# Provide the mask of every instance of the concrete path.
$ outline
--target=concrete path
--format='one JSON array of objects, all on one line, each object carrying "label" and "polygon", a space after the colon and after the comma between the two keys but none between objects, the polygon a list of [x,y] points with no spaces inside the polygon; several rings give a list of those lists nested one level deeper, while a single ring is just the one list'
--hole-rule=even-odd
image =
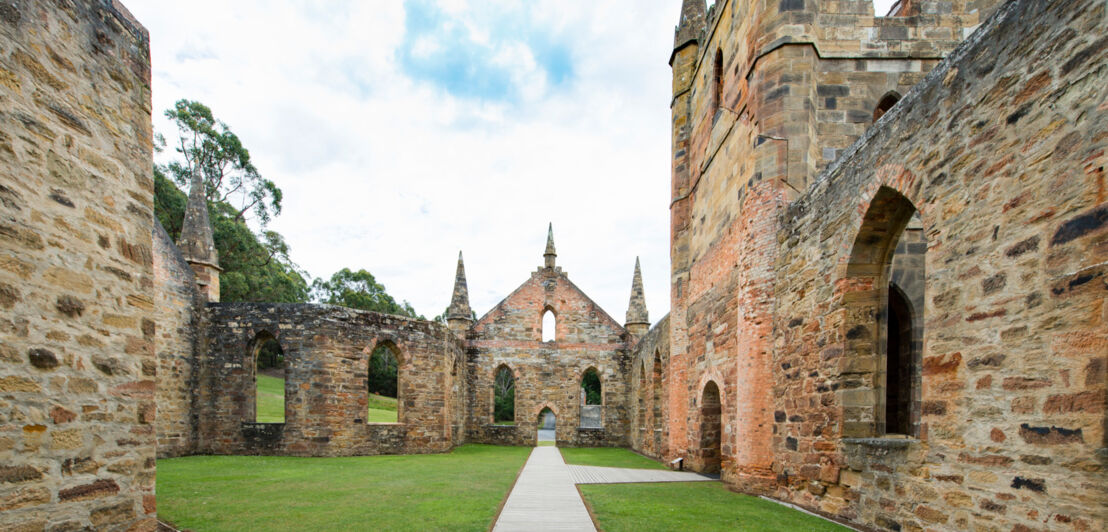
[{"label": "concrete path", "polygon": [[595,527],[577,490],[569,470],[557,448],[549,446],[534,448],[518,478],[494,527],[494,532],[503,531],[595,531]]},{"label": "concrete path", "polygon": [[716,478],[692,472],[682,472],[665,470],[641,469],[572,465],[566,465],[576,484],[642,483],[663,482],[677,482],[718,481]]},{"label": "concrete path", "polygon": [[689,472],[678,472],[663,470],[567,465],[556,446],[534,447],[493,528],[494,532],[505,531],[595,531],[595,527],[575,484],[712,481],[716,478]]}]

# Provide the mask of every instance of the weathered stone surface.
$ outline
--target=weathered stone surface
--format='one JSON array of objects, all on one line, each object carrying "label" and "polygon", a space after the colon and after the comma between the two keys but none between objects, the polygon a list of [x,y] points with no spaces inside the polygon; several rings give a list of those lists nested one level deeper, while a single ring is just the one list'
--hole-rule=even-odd
[{"label": "weathered stone surface", "polygon": [[[124,530],[145,520],[140,501],[154,495],[155,434],[141,430],[135,411],[154,408],[154,396],[126,396],[107,393],[136,379],[134,372],[103,373],[94,366],[93,359],[115,359],[121,368],[137,368],[154,358],[153,352],[126,348],[144,335],[138,324],[152,317],[149,307],[137,306],[150,294],[152,210],[150,84],[148,34],[118,2],[83,0],[63,3],[32,0],[0,3],[0,346],[0,513],[0,530],[62,529],[69,526]],[[105,472],[73,465],[71,460],[94,455],[134,462],[135,468]],[[98,521],[99,509],[107,503],[128,508]]]},{"label": "weathered stone surface", "polygon": [[[628,444],[629,419],[627,411],[630,337],[626,330],[582,292],[555,263],[553,237],[550,232],[544,256],[544,265],[531,274],[530,278],[476,322],[467,337],[466,350],[469,375],[467,441],[531,446],[536,440],[541,411],[549,407],[556,416],[556,440],[562,446],[619,446]],[[508,368],[515,377],[515,425],[507,427],[493,425],[493,386],[496,372],[502,367]],[[599,423],[582,423],[584,402],[581,381],[588,369],[595,369],[602,385],[601,429],[592,428]],[[543,315],[547,310],[555,315],[554,341],[543,342]]]},{"label": "weathered stone surface", "polygon": [[[677,34],[688,35],[673,52],[671,253],[672,267],[666,382],[665,458],[682,457],[695,468],[710,465],[704,436],[716,430],[701,401],[708,384],[719,383],[723,408],[722,478],[735,489],[771,495],[866,526],[894,529],[1037,529],[1062,507],[1068,522],[1103,529],[1103,454],[1105,402],[1105,259],[1104,157],[1108,135],[1108,71],[1103,2],[901,2],[896,16],[871,17],[864,2],[717,2],[704,18],[684,18]],[[890,292],[905,294],[911,324],[897,333],[909,372],[893,375]],[[893,384],[906,389],[907,434],[889,434]],[[639,377],[632,373],[632,420],[642,420],[651,408],[635,392]],[[646,452],[649,440],[632,433],[632,446]],[[880,106],[890,94],[901,100],[887,109]],[[649,355],[636,349],[633,370]]]}]

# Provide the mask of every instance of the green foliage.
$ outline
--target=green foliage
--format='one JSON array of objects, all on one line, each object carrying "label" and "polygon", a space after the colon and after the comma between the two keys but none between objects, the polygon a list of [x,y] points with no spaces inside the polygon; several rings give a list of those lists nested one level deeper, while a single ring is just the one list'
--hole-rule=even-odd
[{"label": "green foliage", "polygon": [[388,346],[379,346],[373,351],[369,362],[368,389],[369,393],[395,398],[397,397],[398,363],[396,356]]},{"label": "green foliage", "polygon": [[232,220],[243,223],[247,212],[252,212],[260,225],[264,227],[281,209],[282,192],[273,182],[262,177],[251,161],[249,153],[240,140],[223,122],[215,118],[210,108],[199,102],[179,99],[172,109],[166,110],[165,115],[178,126],[178,137],[175,149],[184,159],[169,163],[166,169],[179,185],[187,186],[196,172],[205,179],[207,199],[212,203],[225,203],[230,207]]},{"label": "green foliage", "polygon": [[204,174],[214,242],[223,271],[220,276],[221,300],[225,302],[306,302],[310,293],[306,277],[289,258],[289,249],[282,236],[273,230],[255,234],[246,223],[244,213],[251,210],[263,225],[280,212],[281,191],[271,182],[259,176],[240,140],[201,103],[182,100],[165,114],[179,126],[178,151],[186,160],[170,162],[166,167],[153,168],[155,183],[154,213],[174,242],[179,238],[188,196],[173,184],[189,185],[193,170]]},{"label": "green foliage", "polygon": [[590,405],[598,405],[602,404],[601,384],[597,371],[593,369],[589,369],[583,376],[581,386],[585,393],[585,404]]},{"label": "green foliage", "polygon": [[176,187],[165,175],[161,168],[155,166],[153,172],[155,180],[154,187],[154,212],[156,218],[167,232],[174,242],[179,238],[188,196]]},{"label": "green foliage", "polygon": [[214,239],[219,256],[220,265],[224,270],[220,277],[221,300],[228,302],[307,302],[309,295],[309,286],[304,276],[288,257],[288,247],[277,232],[265,231],[260,238],[245,223],[234,218],[234,209],[225,203],[209,204]]},{"label": "green foliage", "polygon": [[256,363],[256,368],[260,370],[263,369],[280,368],[284,368],[284,356],[279,344],[274,338],[268,338],[257,346]]},{"label": "green foliage", "polygon": [[273,531],[421,530],[486,531],[531,450],[527,447],[501,447],[482,445],[466,445],[443,454],[316,458],[251,456],[196,456],[158,460],[158,517],[181,528],[211,532],[256,530]]},{"label": "green foliage", "polygon": [[351,308],[422,319],[424,317],[417,314],[408,302],[397,303],[394,298],[387,293],[385,287],[376,281],[371,273],[363,269],[355,271],[345,268],[332,275],[331,280],[316,279],[312,285],[312,294],[314,299],[319,302]]},{"label": "green foliage", "polygon": [[496,373],[494,385],[494,423],[509,422],[514,422],[515,418],[515,400],[514,379],[510,370],[505,367],[501,367]]}]

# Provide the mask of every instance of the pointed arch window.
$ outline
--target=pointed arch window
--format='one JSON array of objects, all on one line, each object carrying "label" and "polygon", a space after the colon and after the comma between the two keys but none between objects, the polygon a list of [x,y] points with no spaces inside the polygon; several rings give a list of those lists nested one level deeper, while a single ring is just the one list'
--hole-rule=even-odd
[{"label": "pointed arch window", "polygon": [[497,424],[513,425],[515,421],[515,379],[510,369],[505,365],[501,365],[497,370],[494,377],[493,396],[493,422]]},{"label": "pointed arch window", "polygon": [[543,314],[542,321],[541,338],[543,342],[551,342],[556,341],[556,316],[551,309],[546,309]]}]

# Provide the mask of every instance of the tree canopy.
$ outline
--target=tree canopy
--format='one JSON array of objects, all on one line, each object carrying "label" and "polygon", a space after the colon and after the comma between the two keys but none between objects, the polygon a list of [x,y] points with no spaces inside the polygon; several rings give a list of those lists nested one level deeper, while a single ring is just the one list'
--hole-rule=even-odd
[{"label": "tree canopy", "polygon": [[281,211],[282,192],[273,182],[262,177],[258,170],[251,161],[249,152],[225,123],[215,118],[210,108],[199,102],[182,99],[176,102],[175,106],[165,112],[165,116],[178,126],[178,138],[173,148],[183,159],[170,162],[166,167],[166,172],[182,187],[190,184],[194,173],[198,173],[204,178],[206,185],[206,195],[209,202],[227,205],[232,219],[240,222],[245,221],[246,213],[252,213],[259,225],[264,226]]},{"label": "tree canopy", "polygon": [[423,319],[423,316],[417,314],[410,304],[406,301],[399,303],[387,293],[385,287],[376,281],[371,273],[363,269],[356,271],[345,268],[332,275],[329,280],[317,279],[312,283],[312,296],[318,302],[383,313]]}]

